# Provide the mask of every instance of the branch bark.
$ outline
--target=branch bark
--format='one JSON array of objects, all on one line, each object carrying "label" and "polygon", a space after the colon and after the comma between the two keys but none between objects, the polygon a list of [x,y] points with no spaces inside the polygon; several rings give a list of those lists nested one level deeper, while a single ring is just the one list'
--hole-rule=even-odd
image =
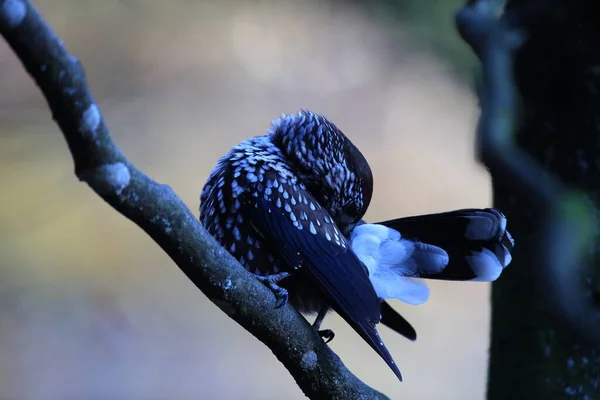
[{"label": "branch bark", "polygon": [[87,183],[106,202],[145,231],[172,259],[196,286],[223,311],[268,347],[290,372],[305,395],[314,399],[386,399],[387,397],[366,385],[350,372],[297,311],[289,305],[275,311],[273,294],[250,274],[207,233],[185,205],[169,187],[154,181],[134,166],[122,153],[112,140],[107,126],[87,86],[82,65],[66,48],[28,0],[0,0],[0,32],[40,88],[72,154],[76,176]]},{"label": "branch bark", "polygon": [[[582,72],[595,65],[581,65],[582,69],[568,70],[560,66],[592,61],[572,48],[598,48],[598,38],[594,35],[598,20],[587,18],[593,10],[590,4],[565,2],[509,1],[504,14],[498,18],[490,0],[469,1],[457,16],[457,28],[481,60],[485,87],[481,102],[482,112],[478,130],[478,151],[481,162],[490,169],[494,190],[494,205],[505,212],[516,240],[513,263],[492,286],[492,328],[488,399],[523,398],[574,398],[587,399],[600,397],[600,371],[598,367],[600,339],[600,310],[597,301],[599,281],[597,260],[598,218],[598,166],[589,168],[598,156],[598,143],[585,138],[597,136],[598,132],[590,132],[584,121],[598,116],[598,94],[585,98],[576,88],[587,80]],[[584,177],[594,176],[595,185],[582,185]],[[515,80],[522,94],[520,111]],[[548,162],[549,156],[561,163]],[[559,91],[557,82],[564,83]]]}]

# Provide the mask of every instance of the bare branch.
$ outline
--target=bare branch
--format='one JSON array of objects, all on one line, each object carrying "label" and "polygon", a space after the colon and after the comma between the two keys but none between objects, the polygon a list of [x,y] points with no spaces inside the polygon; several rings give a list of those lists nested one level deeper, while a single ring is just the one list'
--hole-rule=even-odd
[{"label": "bare branch", "polygon": [[173,260],[200,290],[223,311],[271,349],[292,375],[308,398],[351,399],[383,399],[387,397],[369,387],[349,372],[337,356],[327,346],[302,316],[289,305],[275,311],[273,294],[250,274],[204,230],[200,223],[171,189],[152,180],[128,161],[111,139],[108,128],[87,86],[81,63],[67,51],[60,40],[44,21],[28,0],[0,0],[0,32],[42,91],[72,153],[76,175],[90,186],[105,201],[144,230]]},{"label": "bare branch", "polygon": [[581,272],[595,240],[592,217],[596,212],[583,193],[566,189],[562,183],[548,174],[540,164],[515,144],[517,97],[513,74],[514,55],[526,39],[526,34],[518,31],[512,22],[517,19],[508,11],[499,19],[499,11],[492,5],[497,2],[486,0],[471,0],[456,14],[456,23],[461,36],[472,48],[481,61],[483,70],[484,93],[481,99],[482,110],[477,133],[477,148],[480,161],[489,168],[494,181],[503,187],[509,188],[520,197],[534,203],[543,214],[540,220],[545,221],[534,259],[538,260],[536,271],[541,282],[545,282],[550,286],[546,292],[556,308],[554,316],[566,322],[584,339],[592,343],[600,343],[600,313],[589,291],[584,289],[580,281]]}]

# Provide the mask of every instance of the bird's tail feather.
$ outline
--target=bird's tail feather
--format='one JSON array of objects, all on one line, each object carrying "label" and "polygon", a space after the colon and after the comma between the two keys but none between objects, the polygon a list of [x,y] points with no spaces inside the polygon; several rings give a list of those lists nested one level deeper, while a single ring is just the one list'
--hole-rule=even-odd
[{"label": "bird's tail feather", "polygon": [[398,231],[379,224],[365,224],[354,227],[350,235],[350,244],[353,251],[368,270],[369,279],[379,298],[384,299],[397,299],[409,304],[416,305],[423,303],[429,298],[429,289],[424,281],[411,278],[418,277],[421,270],[425,270],[429,274],[440,272],[448,264],[448,256],[443,249],[410,240],[404,239]]},{"label": "bird's tail feather", "polygon": [[412,341],[415,341],[417,337],[416,331],[408,321],[394,309],[385,301],[381,301],[381,320],[380,322],[397,333],[403,336]]},{"label": "bird's tail feather", "polygon": [[[414,256],[415,260],[425,260],[418,263],[416,276],[432,279],[467,281],[492,281],[498,278],[502,271],[511,261],[511,251],[514,246],[514,240],[506,228],[506,218],[498,209],[465,209],[435,214],[416,216],[385,221],[378,223],[400,232],[403,238],[415,242],[415,249],[422,248],[421,254],[416,252]],[[447,253],[449,260],[444,268],[436,271],[427,260],[431,260],[439,249]]]}]

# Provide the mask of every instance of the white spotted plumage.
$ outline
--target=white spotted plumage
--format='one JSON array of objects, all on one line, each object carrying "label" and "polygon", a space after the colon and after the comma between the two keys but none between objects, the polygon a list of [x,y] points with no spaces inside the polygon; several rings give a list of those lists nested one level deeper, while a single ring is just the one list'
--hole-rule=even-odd
[{"label": "white spotted plumage", "polygon": [[267,134],[247,140],[235,146],[219,160],[201,193],[200,219],[207,230],[249,271],[262,276],[285,272],[286,278],[281,287],[272,284],[273,275],[262,279],[280,299],[289,292],[289,302],[302,312],[312,313],[333,307],[385,360],[400,379],[401,375],[374,327],[380,321],[413,341],[416,337],[415,330],[382,299],[393,297],[412,304],[424,302],[430,294],[425,284],[410,280],[411,277],[422,276],[435,279],[464,280],[495,280],[509,261],[514,242],[506,230],[506,219],[497,209],[462,210],[436,215],[402,218],[377,224],[363,224],[361,220],[371,202],[373,178],[367,162],[359,151],[338,128],[323,116],[304,110],[292,115],[283,115],[273,123]]},{"label": "white spotted plumage", "polygon": [[[252,138],[232,147],[228,153],[219,159],[201,194],[200,218],[206,228],[250,271],[259,275],[273,274],[285,267],[276,250],[270,248],[261,234],[247,220],[242,209],[248,197],[273,202],[279,211],[285,214],[296,229],[309,232],[344,248],[348,248],[348,242],[337,225],[349,223],[339,218],[347,211],[342,208],[349,204],[353,207],[352,221],[357,222],[362,216],[370,200],[372,186],[364,190],[361,179],[372,185],[372,177],[366,161],[354,146],[345,142],[345,136],[324,117],[308,111],[301,111],[296,114],[282,116],[273,122],[272,126],[265,135]],[[345,153],[347,149],[356,151],[365,170],[362,174],[351,170],[353,163],[349,162]],[[306,311],[316,311],[316,303],[308,300],[309,306],[300,304],[300,309]],[[318,212],[322,218],[313,217]]]}]

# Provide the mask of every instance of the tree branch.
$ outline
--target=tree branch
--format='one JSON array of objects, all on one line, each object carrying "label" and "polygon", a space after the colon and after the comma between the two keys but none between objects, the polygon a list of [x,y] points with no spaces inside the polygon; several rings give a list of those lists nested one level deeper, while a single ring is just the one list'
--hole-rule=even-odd
[{"label": "tree branch", "polygon": [[0,32],[42,91],[72,153],[77,177],[88,184],[98,195],[114,208],[139,226],[161,247],[200,290],[223,311],[272,350],[292,375],[308,398],[351,399],[382,399],[387,397],[369,387],[349,372],[337,356],[329,348],[301,315],[290,305],[274,310],[274,296],[265,286],[255,279],[226,251],[207,232],[184,204],[168,186],[159,184],[137,169],[121,152],[111,139],[108,128],[87,86],[81,63],[65,49],[61,41],[48,26],[28,0],[0,0]]},{"label": "tree branch", "polygon": [[481,99],[481,113],[477,134],[478,155],[482,163],[489,169],[494,181],[501,187],[510,189],[514,195],[533,203],[543,214],[539,220],[544,221],[534,259],[538,261],[535,270],[539,280],[550,286],[543,291],[556,309],[551,313],[564,324],[570,327],[584,340],[590,343],[600,344],[600,312],[590,292],[583,287],[580,279],[588,256],[594,248],[596,239],[592,216],[597,212],[582,192],[568,189],[515,143],[515,134],[517,107],[517,93],[513,77],[514,55],[526,39],[526,35],[515,27],[516,16],[507,10],[500,19],[490,0],[469,1],[456,15],[456,23],[460,34],[481,60],[483,72],[484,93]]}]

